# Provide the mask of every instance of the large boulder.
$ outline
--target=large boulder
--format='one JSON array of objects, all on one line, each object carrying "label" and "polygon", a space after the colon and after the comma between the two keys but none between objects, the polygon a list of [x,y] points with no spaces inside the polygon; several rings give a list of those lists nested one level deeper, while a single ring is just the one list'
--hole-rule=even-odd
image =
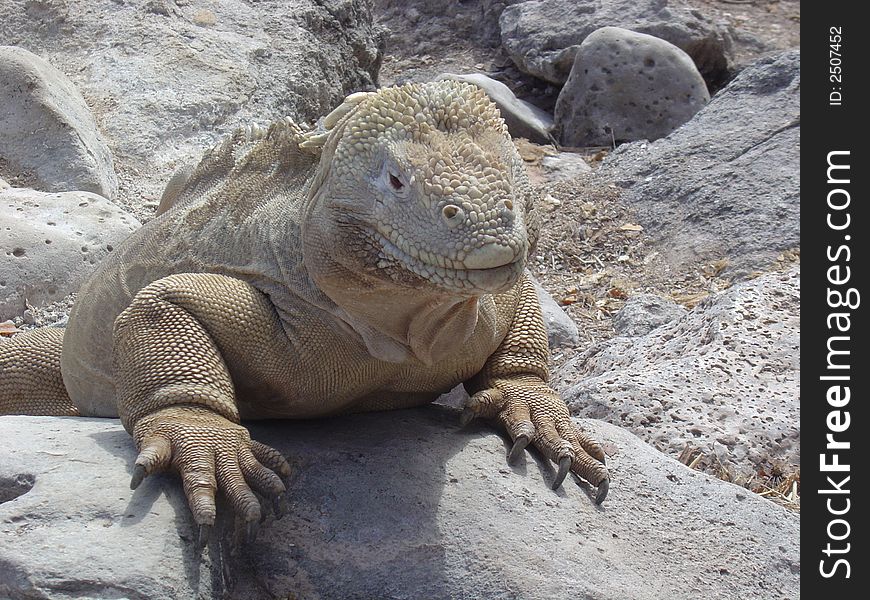
[{"label": "large boulder", "polygon": [[11,188],[3,189],[0,184],[0,321],[22,314],[28,304],[40,307],[61,299],[75,291],[100,261],[140,225],[137,219],[101,196],[87,192],[46,193],[28,189]]},{"label": "large boulder", "polygon": [[77,89],[65,75],[38,56],[22,48],[0,46],[0,172],[20,186],[24,185],[48,192],[83,191],[96,193],[108,198],[114,197],[118,184],[110,153],[98,130],[93,115]]},{"label": "large boulder", "polygon": [[615,26],[651,35],[666,40],[686,52],[693,60],[708,83],[714,88],[728,77],[732,43],[730,35],[724,27],[712,22],[695,10],[669,5],[667,0],[530,0],[504,8],[499,20],[502,44],[508,54],[522,71],[555,84],[561,84],[567,80],[579,45],[594,31],[604,26]]},{"label": "large boulder", "polygon": [[288,115],[300,121],[316,119],[338,105],[347,93],[374,87],[381,57],[381,36],[373,22],[369,0],[272,0],[201,3],[163,0],[136,2],[97,0],[90,2],[31,2],[27,0],[0,0],[0,41],[36,52],[67,75],[91,105],[114,157],[126,203],[138,208],[143,196],[155,202],[175,167],[197,159],[216,139],[250,120],[262,122]]},{"label": "large boulder", "polygon": [[628,203],[664,258],[678,272],[684,272],[700,261],[727,261],[727,274],[737,278],[768,267],[782,251],[800,246],[800,167],[800,53],[796,50],[765,58],[742,71],[729,85],[718,93],[694,118],[668,136],[652,143],[638,142],[623,145],[605,159],[597,174],[624,189],[623,200]]},{"label": "large boulder", "polygon": [[687,446],[702,453],[710,470],[726,467],[732,476],[745,480],[758,472],[795,471],[800,466],[800,268],[772,273],[735,286],[698,304],[692,311],[639,337],[617,337],[596,345],[561,367],[553,379],[575,415],[600,419],[626,427],[656,448],[677,458]]},{"label": "large boulder", "polygon": [[643,139],[654,140],[663,137],[693,117],[710,99],[704,80],[689,56],[671,43],[656,37],[616,27],[604,27],[590,34],[578,48],[570,76],[559,94],[555,109],[556,134],[564,146],[608,146],[612,144]]},{"label": "large boulder", "polygon": [[128,488],[135,453],[130,438],[116,420],[0,417],[0,598],[139,598],[153,600],[230,597],[236,600],[271,598],[467,598],[549,600],[556,598],[637,599],[762,599],[799,596],[799,515],[738,487],[692,470],[653,449],[622,429],[593,420],[581,423],[610,449],[611,492],[604,504],[596,507],[585,489],[569,481],[555,493],[547,484],[554,470],[528,453],[514,468],[506,465],[506,442],[483,424],[459,430],[457,411],[434,408],[359,415],[320,421],[256,424],[251,434],[288,456],[294,468],[288,514],[279,522],[268,516],[255,543],[240,547],[233,542],[226,503],[220,503],[217,529],[201,559],[193,547],[197,534],[176,476],[149,476],[135,492]]}]

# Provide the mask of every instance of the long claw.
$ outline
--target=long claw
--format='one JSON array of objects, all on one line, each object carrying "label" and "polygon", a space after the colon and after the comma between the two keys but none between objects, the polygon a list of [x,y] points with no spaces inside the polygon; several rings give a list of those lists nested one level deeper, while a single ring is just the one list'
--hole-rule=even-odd
[{"label": "long claw", "polygon": [[246,543],[251,543],[255,542],[259,531],[259,523],[256,521],[252,521],[247,524],[245,538]]},{"label": "long claw", "polygon": [[513,445],[508,455],[508,464],[514,464],[519,459],[530,442],[530,437],[526,435],[519,435],[515,440]]},{"label": "long claw", "polygon": [[604,501],[607,496],[609,489],[609,478],[606,478],[598,484],[597,493],[595,499],[595,504],[600,504]]},{"label": "long claw", "polygon": [[562,484],[569,471],[572,461],[571,456],[563,456],[559,461],[559,466],[557,474],[552,485],[552,489],[555,490],[559,488]]},{"label": "long claw", "polygon": [[130,483],[130,489],[135,490],[141,483],[147,475],[146,469],[143,465],[137,464],[134,467],[132,477]]},{"label": "long claw", "polygon": [[280,493],[273,501],[273,509],[275,516],[276,520],[280,520],[284,515],[284,495]]},{"label": "long claw", "polygon": [[199,549],[204,549],[208,543],[210,536],[212,526],[207,524],[201,524],[199,530],[197,545]]},{"label": "long claw", "polygon": [[460,416],[460,427],[465,427],[475,418],[476,414],[471,408],[465,407]]}]

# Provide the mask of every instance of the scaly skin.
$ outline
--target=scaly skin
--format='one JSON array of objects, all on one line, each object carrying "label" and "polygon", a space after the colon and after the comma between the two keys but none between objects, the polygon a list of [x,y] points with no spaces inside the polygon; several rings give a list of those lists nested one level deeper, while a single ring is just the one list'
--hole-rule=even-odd
[{"label": "scaly skin", "polygon": [[530,443],[559,465],[554,487],[571,471],[598,487],[598,502],[606,496],[609,480],[600,445],[577,429],[560,397],[547,384],[547,338],[535,293],[523,270],[538,234],[531,190],[522,164],[495,106],[475,86],[447,81],[352,95],[324,120],[325,132],[304,132],[289,121],[240,131],[205,156],[199,165],[176,176],[161,201],[160,214],[114,251],[82,288],[65,334],[37,330],[0,345],[0,412],[119,416],[139,449],[132,485],[155,471],[171,468],[179,473],[203,542],[215,518],[215,494],[220,490],[252,532],[262,513],[254,491],[281,504],[290,468],[279,452],[251,440],[240,420],[258,418],[303,418],[350,412],[408,407],[428,403],[460,382],[473,394],[462,421],[478,416],[497,420],[515,440],[511,460]]}]

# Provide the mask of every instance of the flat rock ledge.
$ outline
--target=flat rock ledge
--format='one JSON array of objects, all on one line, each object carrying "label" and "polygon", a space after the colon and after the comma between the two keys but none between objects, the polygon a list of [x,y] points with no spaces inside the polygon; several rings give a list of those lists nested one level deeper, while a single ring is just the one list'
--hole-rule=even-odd
[{"label": "flat rock ledge", "polygon": [[243,547],[234,542],[229,516],[221,518],[201,561],[193,550],[194,530],[178,480],[166,474],[149,478],[134,493],[128,486],[134,455],[131,440],[116,420],[28,417],[0,417],[0,597],[11,600],[41,598],[122,598],[158,600],[181,598],[385,598],[592,599],[799,598],[799,516],[745,490],[690,469],[660,453],[623,429],[595,420],[579,421],[606,445],[613,482],[606,503],[596,507],[585,486],[569,480],[559,492],[548,489],[554,471],[530,453],[513,468],[505,464],[506,441],[483,423],[459,430],[457,412],[440,406],[422,409],[352,416],[321,421],[260,423],[251,428],[254,437],[279,449],[290,458],[294,471],[289,514],[279,521],[268,516],[255,543]]}]

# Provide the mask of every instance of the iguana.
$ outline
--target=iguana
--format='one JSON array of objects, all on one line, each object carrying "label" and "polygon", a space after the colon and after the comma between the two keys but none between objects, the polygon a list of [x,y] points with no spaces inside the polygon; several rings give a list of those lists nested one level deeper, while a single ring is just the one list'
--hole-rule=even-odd
[{"label": "iguana", "polygon": [[569,470],[596,486],[598,503],[607,495],[609,479],[600,445],[576,427],[563,400],[548,385],[548,346],[539,303],[524,268],[539,232],[531,188],[521,160],[496,107],[477,86],[449,80],[353,94],[323,120],[319,130],[304,131],[290,120],[238,130],[171,185],[161,202],[160,213],[106,258],[80,290],[66,329],[39,328],[0,344],[0,412],[119,417],[138,448],[131,485],[134,489],[148,474],[170,468],[178,471],[203,544],[215,519],[215,494],[220,489],[242,521],[254,528],[262,513],[256,493],[282,504],[290,465],[277,451],[250,439],[244,419],[303,418],[422,405],[462,382],[471,395],[460,420],[482,417],[497,420],[515,441],[508,457],[513,460],[531,443],[559,467],[552,487],[560,486]]}]

